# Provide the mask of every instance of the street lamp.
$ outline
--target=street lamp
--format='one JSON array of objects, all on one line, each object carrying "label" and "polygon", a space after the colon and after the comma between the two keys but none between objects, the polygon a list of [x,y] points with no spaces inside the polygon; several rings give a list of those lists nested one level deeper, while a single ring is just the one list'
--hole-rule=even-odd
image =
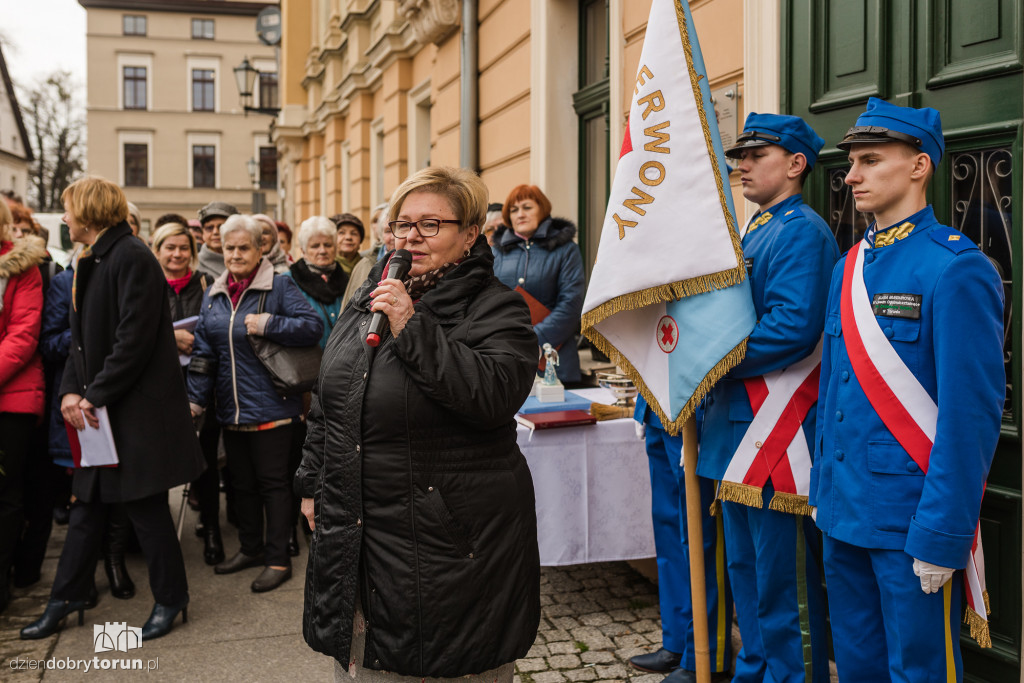
[{"label": "street lamp", "polygon": [[250,63],[246,56],[242,63],[233,69],[242,107],[245,113],[254,112],[277,117],[280,109],[271,107],[250,107],[252,100],[254,89],[257,79],[261,72]]},{"label": "street lamp", "polygon": [[255,158],[250,158],[246,163],[247,168],[253,188],[251,205],[253,214],[266,213],[266,205],[265,194],[260,188],[258,175],[259,165]]}]

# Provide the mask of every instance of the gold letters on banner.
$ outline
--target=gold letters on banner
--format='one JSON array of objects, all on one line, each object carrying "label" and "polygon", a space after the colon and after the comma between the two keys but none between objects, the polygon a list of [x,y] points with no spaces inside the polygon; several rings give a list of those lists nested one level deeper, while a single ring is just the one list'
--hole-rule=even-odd
[{"label": "gold letters on banner", "polygon": [[[650,188],[658,186],[664,181],[666,174],[665,166],[661,162],[652,160],[644,163],[638,173],[638,184],[631,188],[632,196],[624,199],[621,206],[623,213],[627,210],[641,217],[646,215],[645,206],[654,202],[656,197],[641,189],[640,185]],[[652,153],[669,154],[670,132],[669,134],[670,120],[663,120],[644,128],[644,135],[647,140],[643,147],[644,151]],[[646,122],[650,114],[662,111],[667,105],[662,91],[658,89],[637,99],[637,104],[642,107],[641,119]],[[643,64],[638,73],[633,95],[639,95],[641,86],[654,79],[654,75],[647,66]],[[625,228],[635,228],[639,222],[621,217],[617,211],[613,216],[618,228],[618,236],[620,240],[624,239],[626,234]]]}]

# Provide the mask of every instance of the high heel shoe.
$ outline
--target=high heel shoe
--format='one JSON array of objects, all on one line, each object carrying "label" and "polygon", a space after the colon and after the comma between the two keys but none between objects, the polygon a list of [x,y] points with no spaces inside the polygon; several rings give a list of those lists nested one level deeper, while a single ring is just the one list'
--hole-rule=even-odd
[{"label": "high heel shoe", "polygon": [[42,616],[35,622],[21,629],[19,637],[23,640],[32,640],[46,638],[58,631],[62,620],[71,613],[78,611],[78,625],[82,626],[84,622],[84,613],[85,605],[84,601],[67,601],[55,599],[50,599]]},{"label": "high heel shoe", "polygon": [[143,641],[150,640],[164,636],[170,632],[175,618],[180,611],[182,615],[182,623],[187,623],[187,602],[179,606],[167,606],[155,603],[149,618],[142,628],[141,635]]},{"label": "high heel shoe", "polygon": [[135,593],[135,587],[134,583],[127,572],[123,556],[107,555],[104,558],[104,568],[109,581],[110,591],[113,597],[120,599],[129,599],[133,597]]},{"label": "high heel shoe", "polygon": [[219,526],[215,525],[210,525],[205,528],[204,541],[204,560],[207,565],[216,565],[224,561],[225,555]]}]

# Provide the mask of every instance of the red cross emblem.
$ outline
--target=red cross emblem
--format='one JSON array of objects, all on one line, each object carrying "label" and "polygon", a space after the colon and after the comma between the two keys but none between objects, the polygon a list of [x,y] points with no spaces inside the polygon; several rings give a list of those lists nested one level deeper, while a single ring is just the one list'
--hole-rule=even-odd
[{"label": "red cross emblem", "polygon": [[676,322],[671,316],[665,315],[658,322],[655,335],[659,346],[663,352],[670,353],[675,350],[678,340],[678,327]]}]

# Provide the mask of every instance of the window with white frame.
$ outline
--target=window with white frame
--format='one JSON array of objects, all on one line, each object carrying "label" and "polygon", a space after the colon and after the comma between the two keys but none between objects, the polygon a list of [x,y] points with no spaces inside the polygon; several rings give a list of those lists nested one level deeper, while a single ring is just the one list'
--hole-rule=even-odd
[{"label": "window with white frame", "polygon": [[215,36],[214,33],[214,19],[205,19],[193,18],[191,21],[191,35],[192,39],[203,40],[213,40]]},{"label": "window with white frame", "polygon": [[130,36],[147,36],[146,15],[131,15],[127,14],[123,16],[123,35]]},{"label": "window with white frame", "polygon": [[216,188],[216,146],[212,144],[192,144],[192,188]]},{"label": "window with white frame", "polygon": [[128,110],[146,110],[152,108],[154,71],[152,65],[152,54],[142,54],[118,53],[116,61],[117,95],[117,105],[119,109]]},{"label": "window with white frame", "polygon": [[408,99],[409,115],[408,146],[407,156],[409,161],[409,171],[414,172],[430,165],[431,147],[431,85],[429,80],[409,91]]},{"label": "window with white frame", "polygon": [[118,176],[119,184],[125,187],[151,187],[153,182],[152,171],[153,135],[152,131],[118,131],[118,154],[119,171]]},{"label": "window with white frame", "polygon": [[215,111],[215,73],[213,69],[192,69],[192,111]]},{"label": "window with white frame", "polygon": [[123,66],[122,70],[123,88],[123,109],[138,109],[143,110],[147,109],[147,68],[143,66]]}]

